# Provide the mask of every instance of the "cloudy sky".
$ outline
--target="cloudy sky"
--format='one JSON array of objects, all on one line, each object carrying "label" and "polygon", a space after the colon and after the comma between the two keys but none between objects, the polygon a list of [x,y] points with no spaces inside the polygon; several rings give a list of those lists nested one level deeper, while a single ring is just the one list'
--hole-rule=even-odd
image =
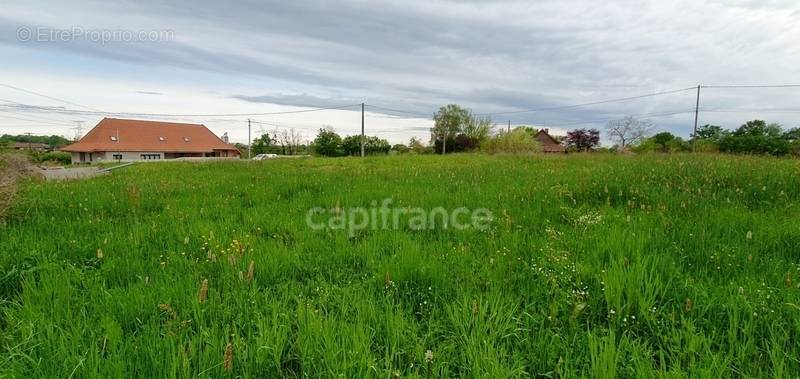
[{"label": "cloudy sky", "polygon": [[[235,141],[247,140],[247,113],[268,113],[367,103],[366,132],[400,143],[415,135],[428,139],[429,116],[441,105],[454,102],[491,116],[498,124],[532,124],[560,131],[581,127],[602,127],[608,120],[630,115],[651,119],[657,128],[688,137],[694,118],[695,90],[580,107],[567,106],[707,85],[800,84],[800,3],[791,0],[643,1],[449,1],[427,0],[368,1],[317,1],[169,2],[141,1],[62,2],[30,1],[4,2],[0,15],[0,133],[73,134],[80,123],[86,131],[107,113],[150,113],[138,117],[204,123],[217,133],[228,132]],[[763,118],[792,127],[800,125],[800,88],[706,88],[702,89],[700,122],[734,127],[748,119]],[[344,135],[358,132],[361,116],[357,106],[340,110],[254,116],[253,134],[277,128],[295,128],[311,140],[319,126],[329,125]]]}]

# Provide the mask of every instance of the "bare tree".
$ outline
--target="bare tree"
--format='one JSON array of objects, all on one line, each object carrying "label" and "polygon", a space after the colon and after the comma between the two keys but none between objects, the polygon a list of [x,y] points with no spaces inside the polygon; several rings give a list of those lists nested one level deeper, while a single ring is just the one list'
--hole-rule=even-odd
[{"label": "bare tree", "polygon": [[290,128],[288,135],[287,140],[293,155],[297,155],[300,147],[302,143],[303,137],[301,133],[296,131],[294,128]]},{"label": "bare tree", "polygon": [[303,137],[301,133],[296,131],[294,128],[286,129],[279,129],[276,127],[273,132],[273,139],[281,148],[282,155],[298,155],[299,149],[303,142]]},{"label": "bare tree", "polygon": [[286,155],[286,148],[287,148],[285,139],[281,137],[283,137],[283,131],[278,129],[276,126],[272,133],[273,135],[272,139],[281,147],[281,155]]},{"label": "bare tree", "polygon": [[628,116],[621,119],[609,121],[606,126],[607,133],[611,139],[618,143],[621,148],[624,148],[642,141],[648,134],[652,127],[652,122],[649,120],[640,120],[636,119],[631,116]]}]

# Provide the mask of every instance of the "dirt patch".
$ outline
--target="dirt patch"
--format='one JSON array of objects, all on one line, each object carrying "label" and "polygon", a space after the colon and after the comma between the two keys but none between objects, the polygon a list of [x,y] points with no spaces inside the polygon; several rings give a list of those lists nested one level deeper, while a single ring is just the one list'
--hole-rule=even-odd
[{"label": "dirt patch", "polygon": [[0,154],[0,221],[4,218],[7,211],[10,207],[17,192],[17,184],[19,180],[27,176],[36,175],[36,170],[25,157],[11,154]]}]

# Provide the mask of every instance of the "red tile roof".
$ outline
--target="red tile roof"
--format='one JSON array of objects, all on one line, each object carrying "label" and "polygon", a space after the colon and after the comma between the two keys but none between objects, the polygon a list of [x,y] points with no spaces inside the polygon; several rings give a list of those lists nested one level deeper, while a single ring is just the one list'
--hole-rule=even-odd
[{"label": "red tile roof", "polygon": [[216,151],[234,150],[238,152],[235,146],[226,143],[203,125],[153,121],[109,118],[104,118],[79,141],[59,150],[71,152],[168,152],[191,153],[210,153]]},{"label": "red tile roof", "polygon": [[562,145],[554,138],[550,135],[546,129],[540,129],[537,133],[534,138],[539,142],[541,146],[542,152],[550,153],[553,152],[558,153],[562,153],[566,152],[566,148]]}]

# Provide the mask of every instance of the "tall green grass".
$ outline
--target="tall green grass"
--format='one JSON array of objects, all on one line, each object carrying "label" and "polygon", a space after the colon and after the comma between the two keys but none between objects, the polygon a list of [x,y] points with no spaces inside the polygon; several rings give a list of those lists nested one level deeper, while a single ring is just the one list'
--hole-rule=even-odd
[{"label": "tall green grass", "polygon": [[[27,182],[0,232],[0,375],[44,377],[503,377],[535,376],[552,377],[800,377],[800,164],[794,160],[706,155],[533,157],[458,155],[230,162],[141,164],[86,181],[55,183]],[[489,208],[496,216],[489,230],[363,230],[350,237],[346,231],[311,231],[304,222],[308,209],[367,206],[386,197],[402,207]],[[231,370],[224,369],[224,353],[228,343],[234,347]],[[199,290],[204,279],[209,283],[207,297],[201,304]],[[247,277],[250,261],[255,268],[251,282]]]}]

